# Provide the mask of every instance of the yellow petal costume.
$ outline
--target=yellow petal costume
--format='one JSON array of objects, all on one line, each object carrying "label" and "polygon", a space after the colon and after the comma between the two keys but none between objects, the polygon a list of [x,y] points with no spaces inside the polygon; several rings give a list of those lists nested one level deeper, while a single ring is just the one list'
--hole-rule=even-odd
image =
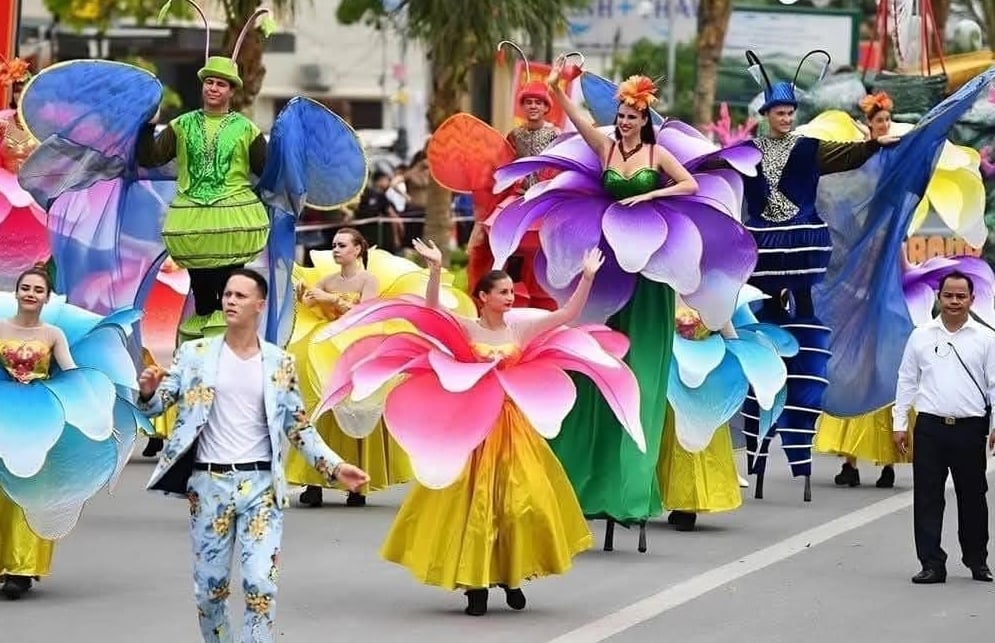
[{"label": "yellow petal costume", "polygon": [[[384,429],[381,419],[383,395],[375,395],[363,402],[344,404],[315,421],[316,428],[327,444],[347,461],[364,469],[370,476],[370,483],[359,491],[364,494],[411,480],[412,473],[408,457]],[[297,303],[294,330],[287,350],[297,358],[302,395],[307,409],[314,409],[318,403],[324,381],[347,346],[365,336],[410,330],[409,323],[399,320],[364,326],[319,342],[312,341],[318,332],[332,321],[320,309]],[[424,296],[429,272],[411,261],[373,247],[369,251],[367,270],[378,279],[378,298],[392,298],[408,295]],[[315,287],[322,278],[339,273],[340,267],[334,262],[331,251],[311,251],[312,268],[294,265],[294,280],[309,288]],[[454,275],[444,270],[440,298],[441,305],[463,316],[476,317],[476,309],[470,297],[453,286]],[[287,478],[290,485],[327,486],[325,480],[306,464],[296,451],[292,451],[287,461]],[[359,293],[335,293],[352,305],[359,303]]]}]

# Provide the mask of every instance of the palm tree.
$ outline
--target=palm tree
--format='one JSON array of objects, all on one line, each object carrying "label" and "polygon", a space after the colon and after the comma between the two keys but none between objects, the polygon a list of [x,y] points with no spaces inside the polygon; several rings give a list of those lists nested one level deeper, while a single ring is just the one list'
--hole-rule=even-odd
[{"label": "palm tree", "polygon": [[718,66],[721,58],[722,50],[733,6],[732,0],[700,0],[697,21],[698,30],[697,45],[697,77],[694,97],[693,122],[699,128],[713,121],[713,111],[718,75]]},{"label": "palm tree", "polygon": [[[427,117],[432,130],[450,116],[460,111],[463,99],[468,91],[471,71],[476,65],[493,61],[497,43],[516,34],[546,34],[565,25],[566,12],[570,9],[587,6],[586,0],[343,0],[337,10],[338,20],[344,24],[354,24],[364,21],[386,29],[391,18],[403,15],[403,20],[393,21],[395,26],[424,44],[429,59],[431,78],[431,94]],[[425,236],[434,241],[443,249],[447,248],[451,229],[450,213],[451,193],[433,182],[428,196]]]}]

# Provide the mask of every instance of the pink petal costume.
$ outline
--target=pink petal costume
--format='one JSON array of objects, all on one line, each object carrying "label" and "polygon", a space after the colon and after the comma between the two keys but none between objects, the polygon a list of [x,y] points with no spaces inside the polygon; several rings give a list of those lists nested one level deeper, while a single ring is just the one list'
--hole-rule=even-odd
[{"label": "pink petal costume", "polygon": [[626,338],[602,326],[542,330],[549,313],[523,308],[506,313],[506,329],[492,330],[439,309],[427,308],[419,297],[363,303],[327,330],[331,334],[391,319],[405,319],[418,331],[363,338],[348,347],[339,361],[317,412],[321,414],[347,398],[361,399],[404,377],[386,394],[385,421],[390,432],[409,455],[419,485],[407,496],[381,552],[387,560],[404,565],[423,583],[450,589],[471,589],[502,585],[516,589],[524,580],[567,571],[573,556],[591,546],[592,538],[567,475],[545,440],[556,436],[576,399],[576,389],[566,370],[582,373],[595,383],[626,432],[641,450],[646,447],[639,415],[639,394],[634,376],[621,359],[629,348]]}]

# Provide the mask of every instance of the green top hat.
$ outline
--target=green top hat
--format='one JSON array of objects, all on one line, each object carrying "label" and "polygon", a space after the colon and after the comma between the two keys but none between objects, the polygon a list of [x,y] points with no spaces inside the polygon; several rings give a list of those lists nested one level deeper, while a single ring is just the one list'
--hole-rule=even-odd
[{"label": "green top hat", "polygon": [[208,78],[216,78],[224,80],[230,83],[234,86],[240,88],[243,84],[238,72],[237,64],[233,59],[222,56],[211,56],[207,60],[203,68],[198,71],[198,77],[202,82]]}]

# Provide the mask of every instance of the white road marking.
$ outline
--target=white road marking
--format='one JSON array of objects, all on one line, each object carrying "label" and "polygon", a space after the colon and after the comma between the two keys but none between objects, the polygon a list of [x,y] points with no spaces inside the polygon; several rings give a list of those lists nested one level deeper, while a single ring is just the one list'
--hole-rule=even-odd
[{"label": "white road marking", "polygon": [[[747,575],[766,568],[838,536],[861,527],[912,505],[914,493],[910,490],[849,513],[747,555],[740,559],[713,569],[643,599],[553,639],[550,643],[598,643],[638,625]],[[990,459],[987,468],[989,475],[995,468],[995,459]],[[952,481],[948,479],[947,488],[952,487]]]}]

